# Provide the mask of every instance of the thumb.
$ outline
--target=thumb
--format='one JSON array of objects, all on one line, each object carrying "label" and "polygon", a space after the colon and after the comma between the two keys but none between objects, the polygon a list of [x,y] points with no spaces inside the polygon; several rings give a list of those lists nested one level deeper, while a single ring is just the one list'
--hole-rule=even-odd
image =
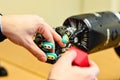
[{"label": "thumb", "polygon": [[57,62],[57,63],[61,64],[59,63],[66,65],[67,66],[68,65],[72,65],[72,63],[76,56],[76,52],[73,50],[69,50],[68,52],[67,50]]}]

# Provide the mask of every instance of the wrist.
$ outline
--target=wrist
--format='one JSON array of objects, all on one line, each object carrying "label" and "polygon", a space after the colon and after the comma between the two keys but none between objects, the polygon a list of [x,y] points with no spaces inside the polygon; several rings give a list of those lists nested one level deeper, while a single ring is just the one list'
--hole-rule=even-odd
[{"label": "wrist", "polygon": [[0,42],[4,41],[6,38],[6,37],[2,32],[2,14],[0,14]]}]

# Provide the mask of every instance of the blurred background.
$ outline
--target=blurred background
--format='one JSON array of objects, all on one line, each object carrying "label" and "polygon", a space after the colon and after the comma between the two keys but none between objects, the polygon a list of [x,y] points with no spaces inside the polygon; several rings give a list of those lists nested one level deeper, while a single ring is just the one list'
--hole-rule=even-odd
[{"label": "blurred background", "polygon": [[[53,27],[61,26],[65,19],[68,17],[73,15],[93,12],[108,11],[112,11],[119,12],[120,10],[120,0],[0,0],[0,12],[4,15],[11,15],[17,14],[15,15],[29,14],[33,14],[38,15],[43,18],[44,18],[45,21]],[[46,80],[48,76],[50,70],[52,66],[51,64],[44,63],[40,62],[29,52],[25,49],[21,47],[14,44],[8,40],[4,40],[6,41],[0,43],[0,61],[2,66],[6,68],[8,72],[8,76],[4,77],[0,77],[0,80],[34,80],[32,79],[39,80]],[[94,53],[89,55],[89,58],[95,61],[98,65],[100,69],[100,73],[98,76],[98,80],[120,80],[120,61],[119,57],[115,53],[113,48],[112,48],[105,50]]]}]

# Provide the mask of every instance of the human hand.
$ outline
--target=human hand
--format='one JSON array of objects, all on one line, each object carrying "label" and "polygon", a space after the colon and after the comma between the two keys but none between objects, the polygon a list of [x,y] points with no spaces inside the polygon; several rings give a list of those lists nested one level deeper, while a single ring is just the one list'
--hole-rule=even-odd
[{"label": "human hand", "polygon": [[45,53],[37,47],[33,40],[34,37],[36,33],[38,33],[42,34],[42,37],[43,35],[45,39],[46,37],[46,40],[52,42],[54,45],[54,40],[59,43],[60,46],[64,46],[62,42],[60,41],[62,41],[60,36],[50,27],[51,26],[47,24],[43,19],[38,16],[34,15],[4,15],[6,16],[2,16],[2,33],[10,40],[16,44],[20,45],[27,49],[35,56],[41,61],[46,61],[47,59]]},{"label": "human hand", "polygon": [[95,77],[97,76],[99,72],[99,68],[98,67],[93,61],[88,61],[90,62],[90,66],[89,67],[85,67],[73,66],[72,63],[76,56],[76,52],[71,50],[72,51],[67,51],[53,66],[49,75],[48,80],[94,80],[98,79]]}]

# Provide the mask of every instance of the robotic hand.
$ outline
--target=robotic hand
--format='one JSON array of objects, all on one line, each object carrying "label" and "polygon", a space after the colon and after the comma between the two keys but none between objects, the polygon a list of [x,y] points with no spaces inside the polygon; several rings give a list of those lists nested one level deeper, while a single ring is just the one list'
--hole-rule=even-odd
[{"label": "robotic hand", "polygon": [[[55,29],[56,32],[62,36],[62,40],[66,45],[66,47],[65,48],[61,48],[56,42],[55,44],[55,53],[51,53],[50,50],[51,49],[54,47],[50,42],[46,42],[45,38],[43,38],[41,34],[37,34],[34,41],[46,54],[48,58],[47,62],[52,64],[55,63],[62,53],[69,49],[73,49],[77,51],[79,57],[76,57],[75,61],[72,63],[80,66],[89,66],[89,62],[86,54],[88,53],[92,53],[98,51],[112,47],[115,47],[116,52],[119,54],[120,50],[119,49],[120,47],[118,46],[120,41],[120,13],[116,13],[108,11],[104,12],[101,12],[85,14],[78,15],[72,16],[68,18],[64,21],[63,26],[57,27]],[[85,61],[86,63],[81,65],[81,63],[84,63]],[[82,53],[82,58],[80,58],[81,56]],[[73,47],[74,46],[76,47]]]}]

